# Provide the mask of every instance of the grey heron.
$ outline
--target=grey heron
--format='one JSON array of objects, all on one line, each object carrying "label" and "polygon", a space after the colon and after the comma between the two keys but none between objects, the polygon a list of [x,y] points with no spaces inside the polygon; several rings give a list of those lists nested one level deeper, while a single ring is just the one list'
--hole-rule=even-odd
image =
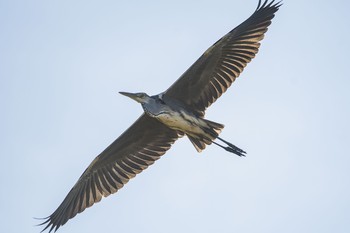
[{"label": "grey heron", "polygon": [[[152,164],[164,154],[179,137],[186,135],[199,153],[208,145],[213,143],[230,152],[243,156],[246,152],[218,136],[224,125],[204,119],[205,110],[221,96],[231,85],[257,53],[264,35],[282,3],[266,0],[263,3],[259,0],[258,6],[253,14],[245,21],[225,35],[204,52],[200,58],[171,86],[165,91],[158,95],[150,96],[145,93],[135,93],[119,92],[142,104],[144,112],[135,123],[94,159],[84,172],[59,206],[41,225],[46,225],[43,230],[55,231],[67,221],[102,199],[118,191],[132,178]],[[219,139],[223,145],[213,140]]]}]

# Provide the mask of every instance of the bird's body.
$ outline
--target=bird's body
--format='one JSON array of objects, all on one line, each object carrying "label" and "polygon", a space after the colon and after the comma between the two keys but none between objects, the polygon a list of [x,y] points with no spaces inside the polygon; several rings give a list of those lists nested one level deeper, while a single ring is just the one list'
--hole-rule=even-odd
[{"label": "bird's body", "polygon": [[[170,87],[159,95],[149,96],[144,93],[133,93],[120,92],[138,102],[143,106],[144,114],[109,146],[96,157],[84,172],[59,206],[42,224],[47,224],[43,231],[47,229],[56,231],[60,226],[64,225],[67,221],[102,199],[118,191],[132,178],[152,164],[164,154],[179,137],[186,135],[199,152],[212,143],[219,146],[227,151],[243,156],[245,152],[227,141],[220,138],[219,134],[224,126],[204,118],[206,108],[216,101],[231,85],[257,53],[262,39],[281,4],[266,0],[263,4],[259,1],[257,9],[248,19],[232,30],[215,43]],[[225,144],[225,146],[215,142],[216,138]]]},{"label": "bird's body", "polygon": [[[144,111],[148,116],[154,118],[166,126],[176,131],[180,135],[185,134],[190,140],[198,152],[200,152],[204,149],[206,145],[210,145],[216,139],[221,131],[224,127],[224,125],[211,121],[205,119],[189,109],[189,107],[179,101],[168,97],[162,93],[154,96],[149,96],[145,93],[134,93],[120,92],[120,93],[133,99],[141,104]],[[240,156],[243,156],[245,152],[230,143],[228,143],[228,147],[222,147],[225,149]],[[219,138],[221,140],[227,144],[227,142]]]}]

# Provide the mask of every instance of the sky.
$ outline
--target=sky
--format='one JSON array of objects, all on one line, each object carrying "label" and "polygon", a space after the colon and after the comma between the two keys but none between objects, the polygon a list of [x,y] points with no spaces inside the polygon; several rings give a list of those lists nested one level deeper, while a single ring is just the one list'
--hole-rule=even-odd
[{"label": "sky", "polygon": [[[350,232],[350,124],[350,84],[349,73],[350,32],[349,1],[285,0],[264,39],[258,54],[227,92],[207,111],[206,118],[226,125],[220,136],[248,152],[247,157],[241,158],[212,145],[198,154],[187,138],[182,138],[156,163],[133,179],[121,190],[78,215],[57,231],[62,233],[81,232],[169,232],[238,232],[243,233]],[[91,161],[141,115],[143,109],[132,100],[118,94],[119,91],[137,92],[143,91],[153,95],[165,90],[213,43],[252,14],[257,5],[258,0],[174,1],[146,1],[78,0],[74,1],[0,0],[0,138],[2,168],[0,172],[0,233],[39,232],[43,228],[34,226],[40,222],[33,217],[46,217],[54,211]]]}]

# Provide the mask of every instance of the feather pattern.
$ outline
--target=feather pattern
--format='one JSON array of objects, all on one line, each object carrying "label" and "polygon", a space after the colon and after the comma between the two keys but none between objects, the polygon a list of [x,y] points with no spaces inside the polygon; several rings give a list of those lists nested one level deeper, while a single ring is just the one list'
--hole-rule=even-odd
[{"label": "feather pattern", "polygon": [[196,111],[198,115],[203,116],[206,109],[220,97],[231,85],[242,72],[248,63],[254,58],[258,51],[260,46],[260,42],[263,38],[276,12],[281,4],[266,0],[262,5],[260,0],[256,10],[249,18],[224,36],[208,49],[204,53],[168,90],[164,94],[172,98],[177,99]]},{"label": "feather pattern", "polygon": [[[167,127],[155,119],[143,114],[136,122],[95,159],[85,171],[60,205],[53,214],[52,214],[40,225],[47,224],[43,231],[49,228],[49,232],[57,230],[60,226],[64,225],[67,221],[102,199],[116,192],[120,189],[131,179],[151,165],[164,154],[181,134]],[[133,138],[132,142],[127,139]]]}]

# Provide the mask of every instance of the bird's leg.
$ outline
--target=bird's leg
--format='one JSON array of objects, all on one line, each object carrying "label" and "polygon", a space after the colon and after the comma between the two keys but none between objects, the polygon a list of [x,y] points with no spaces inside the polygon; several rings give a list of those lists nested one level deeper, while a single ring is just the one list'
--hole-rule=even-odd
[{"label": "bird's leg", "polygon": [[214,138],[216,137],[218,139],[223,142],[228,146],[226,147],[221,145],[208,138],[206,139],[212,141],[212,143],[213,143],[218,146],[224,149],[229,152],[233,153],[239,156],[245,156],[246,152],[232,144],[233,143],[228,142],[225,140],[217,136],[217,133],[216,136],[212,129],[211,130],[207,128],[203,128],[204,131],[209,134]]},{"label": "bird's leg", "polygon": [[226,150],[227,151],[234,153],[232,152],[234,151],[231,151],[229,147],[226,147],[219,144],[214,141],[212,141],[212,143]]},{"label": "bird's leg", "polygon": [[245,156],[246,152],[243,150],[237,147],[231,143],[219,137],[216,138],[223,142],[227,145],[229,146],[226,147],[221,145],[215,142],[213,142],[214,144],[219,146],[227,151],[228,151],[235,154],[239,156]]}]

